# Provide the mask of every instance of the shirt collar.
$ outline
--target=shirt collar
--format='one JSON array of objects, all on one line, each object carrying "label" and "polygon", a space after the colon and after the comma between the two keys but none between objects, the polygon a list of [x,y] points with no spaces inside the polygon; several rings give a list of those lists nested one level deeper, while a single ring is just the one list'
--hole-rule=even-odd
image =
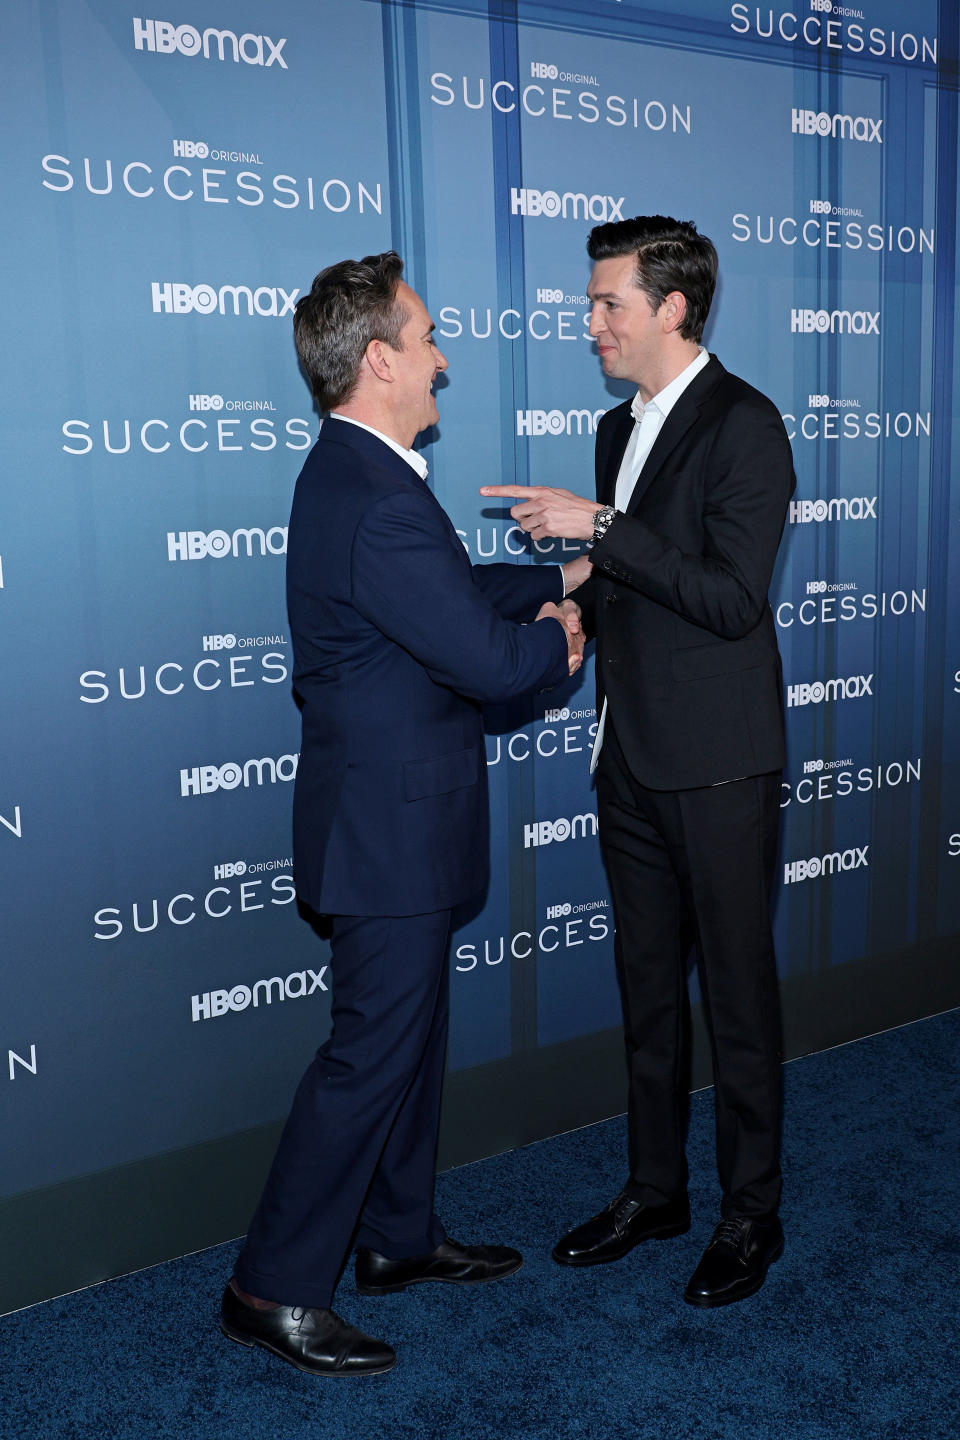
[{"label": "shirt collar", "polygon": [[427,463],[419,453],[413,450],[408,450],[393,439],[375,428],[360,421],[333,410],[330,417],[351,424],[363,429],[378,438],[409,464],[422,480],[426,480],[428,473]]},{"label": "shirt collar", "polygon": [[650,410],[656,411],[662,419],[666,418],[685,390],[700,371],[706,366],[710,358],[709,353],[701,346],[697,357],[660,391],[644,404],[638,391],[631,404],[631,412],[638,423],[642,421],[645,411]]}]

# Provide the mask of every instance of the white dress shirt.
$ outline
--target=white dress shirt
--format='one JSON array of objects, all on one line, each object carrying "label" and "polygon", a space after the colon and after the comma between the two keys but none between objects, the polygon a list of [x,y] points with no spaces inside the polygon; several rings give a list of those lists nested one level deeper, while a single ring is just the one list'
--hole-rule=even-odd
[{"label": "white dress shirt", "polygon": [[[616,482],[614,506],[618,512],[626,512],[635,486],[662,426],[670,412],[688,386],[709,361],[709,353],[701,346],[697,357],[660,391],[644,404],[638,391],[632,402],[631,409],[636,423],[627,444]],[[602,745],[607,712],[607,702],[605,698],[591,755],[590,772],[595,771]]]},{"label": "white dress shirt", "polygon": [[638,391],[632,402],[631,408],[636,424],[627,445],[618,475],[614,503],[617,510],[626,511],[636,483],[661,428],[670,412],[690,383],[709,361],[709,353],[701,347],[698,356],[665,387],[644,404]]}]

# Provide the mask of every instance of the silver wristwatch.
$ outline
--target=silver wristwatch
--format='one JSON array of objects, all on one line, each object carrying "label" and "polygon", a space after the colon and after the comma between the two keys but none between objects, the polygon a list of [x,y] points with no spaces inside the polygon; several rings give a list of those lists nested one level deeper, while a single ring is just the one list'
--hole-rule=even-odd
[{"label": "silver wristwatch", "polygon": [[593,514],[593,544],[599,543],[604,537],[617,512],[614,507],[602,507]]}]

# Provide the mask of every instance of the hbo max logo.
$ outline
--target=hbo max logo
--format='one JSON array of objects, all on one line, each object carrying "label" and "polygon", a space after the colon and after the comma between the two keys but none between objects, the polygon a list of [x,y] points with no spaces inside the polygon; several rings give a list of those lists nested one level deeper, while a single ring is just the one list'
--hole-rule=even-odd
[{"label": "hbo max logo", "polygon": [[154,282],[151,286],[153,312],[178,315],[197,314],[206,316],[218,313],[225,316],[229,312],[236,316],[243,314],[265,318],[280,317],[293,312],[299,289],[288,292],[281,287],[226,285],[217,288],[205,283],[194,286],[180,282]]},{"label": "hbo max logo", "polygon": [[316,973],[311,969],[293,973],[284,978],[276,976],[256,981],[252,986],[238,985],[229,990],[217,990],[191,996],[192,1022],[221,1017],[231,1011],[241,1012],[251,1006],[258,1008],[261,1002],[270,1005],[275,998],[280,1002],[312,995],[316,989],[326,993],[328,988],[323,978],[329,967],[324,965]]},{"label": "hbo max logo", "polygon": [[523,189],[511,188],[511,214],[529,217],[592,219],[595,223],[623,219],[622,208],[625,202],[624,195],[615,200],[613,196],[596,194],[588,196],[582,192],[566,192],[562,195],[554,190],[544,192],[534,189]]},{"label": "hbo max logo", "polygon": [[817,857],[786,863],[784,869],[784,885],[797,883],[809,879],[815,879],[836,873],[867,867],[869,863],[867,856],[869,845],[861,848],[857,847]]},{"label": "hbo max logo", "polygon": [[212,395],[197,393],[189,394],[189,407],[190,411],[215,412],[222,410],[224,405],[223,395],[217,394]]},{"label": "hbo max logo", "polygon": [[233,790],[241,786],[250,789],[251,781],[261,787],[264,783],[289,782],[296,777],[299,755],[287,754],[274,759],[270,757],[249,760],[242,765],[231,762],[221,766],[211,765],[180,769],[180,791],[183,798],[214,793],[220,790]]},{"label": "hbo max logo", "polygon": [[792,333],[820,334],[847,333],[857,335],[880,335],[879,324],[880,312],[874,312],[838,310],[831,311],[793,308],[791,312],[790,328]]},{"label": "hbo max logo", "polygon": [[790,524],[803,523],[821,523],[832,520],[853,520],[878,519],[876,508],[879,496],[869,497],[835,498],[828,501],[822,499],[814,500],[790,501],[789,518]]},{"label": "hbo max logo", "polygon": [[287,546],[287,528],[276,526],[265,531],[259,527],[239,528],[231,533],[221,529],[211,531],[167,532],[168,561],[201,560],[207,558],[239,557],[242,546],[248,558],[256,554],[285,555]]},{"label": "hbo max logo", "polygon": [[526,825],[524,829],[524,848],[544,846],[554,842],[562,843],[569,839],[583,838],[597,835],[597,815],[588,813],[571,818],[560,818],[554,821],[541,821]]},{"label": "hbo max logo", "polygon": [[874,677],[872,673],[868,676],[852,676],[845,678],[836,678],[823,682],[791,684],[787,688],[787,708],[835,701],[835,700],[860,698],[868,695],[873,696],[872,683]]},{"label": "hbo max logo", "polygon": [[553,920],[569,916],[572,912],[572,906],[569,901],[564,903],[548,906],[546,910],[546,919]]},{"label": "hbo max logo", "polygon": [[549,411],[537,410],[517,410],[516,415],[517,425],[516,432],[518,436],[570,436],[575,428],[577,434],[593,434],[600,419],[606,411],[572,410],[565,412],[558,409]]},{"label": "hbo max logo", "polygon": [[189,24],[175,25],[168,21],[135,17],[133,23],[135,48],[165,55],[176,54],[191,58],[202,54],[204,59],[213,58],[267,68],[277,62],[282,69],[288,68],[281,53],[287,41],[285,37],[276,43],[266,34],[245,33],[238,37],[234,31],[208,28],[201,31]]},{"label": "hbo max logo", "polygon": [[559,71],[556,65],[533,61],[531,64],[531,77],[537,79],[556,80],[559,75]]},{"label": "hbo max logo", "polygon": [[792,112],[792,132],[809,136],[849,139],[866,143],[883,143],[881,133],[882,119],[874,119],[867,117],[852,117],[846,114],[834,114],[794,108]]}]

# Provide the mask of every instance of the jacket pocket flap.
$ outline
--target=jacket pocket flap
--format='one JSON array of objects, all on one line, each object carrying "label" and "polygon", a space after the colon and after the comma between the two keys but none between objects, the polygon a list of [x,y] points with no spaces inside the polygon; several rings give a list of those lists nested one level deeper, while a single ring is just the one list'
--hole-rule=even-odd
[{"label": "jacket pocket flap", "polygon": [[407,801],[418,800],[429,796],[443,794],[477,783],[478,767],[478,752],[472,748],[425,760],[406,762],[403,767],[405,792]]},{"label": "jacket pocket flap", "polygon": [[769,648],[762,642],[751,636],[742,640],[720,641],[671,652],[671,668],[674,679],[682,681],[706,678],[745,670],[769,663],[772,659]]}]

